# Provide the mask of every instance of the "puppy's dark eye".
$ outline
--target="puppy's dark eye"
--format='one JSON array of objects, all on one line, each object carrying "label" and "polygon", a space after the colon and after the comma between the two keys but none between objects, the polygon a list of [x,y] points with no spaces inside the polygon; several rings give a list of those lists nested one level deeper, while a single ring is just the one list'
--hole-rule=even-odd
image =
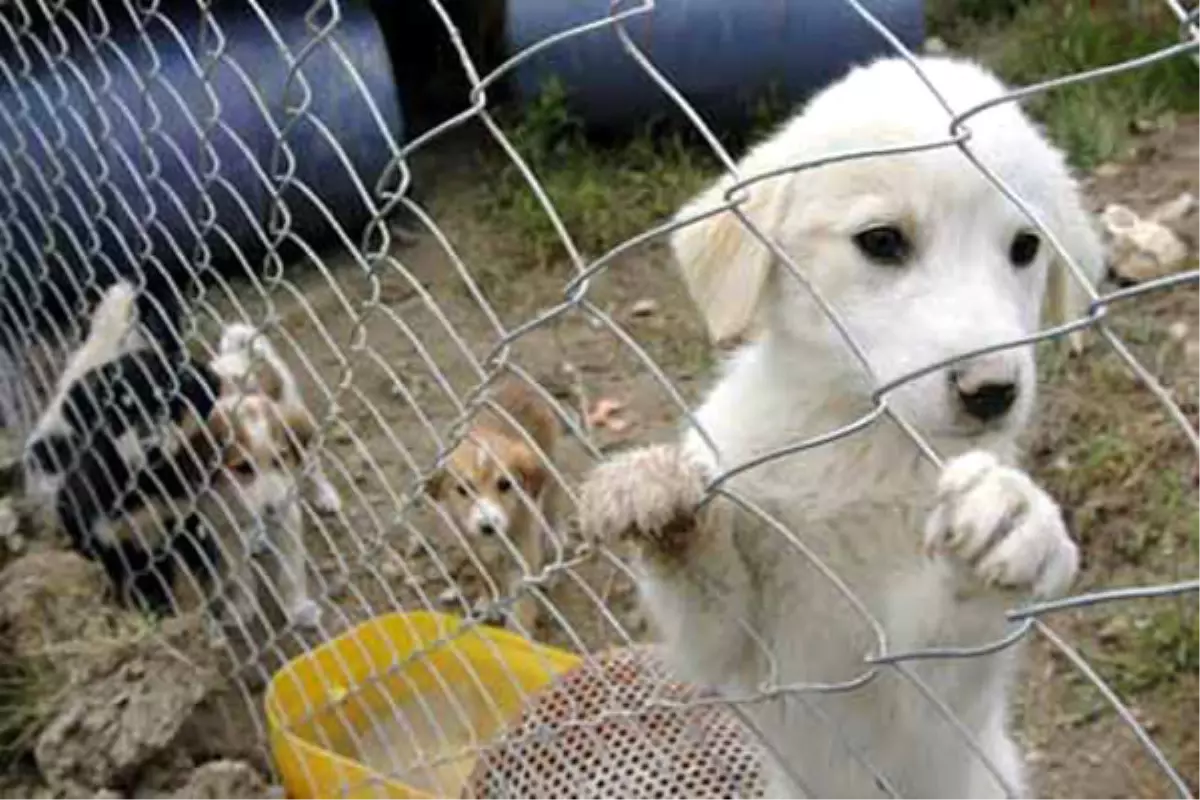
[{"label": "puppy's dark eye", "polygon": [[1016,235],[1011,243],[1009,256],[1012,264],[1017,267],[1026,267],[1034,261],[1040,249],[1040,239],[1032,233],[1023,232]]},{"label": "puppy's dark eye", "polygon": [[878,264],[892,266],[902,265],[911,256],[912,246],[901,230],[891,226],[880,226],[863,231],[854,236],[854,241],[859,250],[869,259]]},{"label": "puppy's dark eye", "polygon": [[512,489],[512,482],[506,477],[500,477],[496,482],[496,489],[501,493],[506,493]]},{"label": "puppy's dark eye", "polygon": [[253,476],[256,472],[254,464],[248,461],[242,461],[229,466],[230,469],[237,474],[247,476]]},{"label": "puppy's dark eye", "polygon": [[458,484],[456,487],[456,491],[460,496],[465,497],[469,496],[469,492],[466,486],[462,484]]}]

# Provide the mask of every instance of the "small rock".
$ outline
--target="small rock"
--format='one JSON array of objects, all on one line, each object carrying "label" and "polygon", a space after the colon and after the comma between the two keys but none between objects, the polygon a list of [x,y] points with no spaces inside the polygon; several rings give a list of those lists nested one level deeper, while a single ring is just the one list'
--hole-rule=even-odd
[{"label": "small rock", "polygon": [[624,402],[611,398],[600,398],[586,415],[586,421],[589,426],[610,427],[615,417],[626,407]]},{"label": "small rock", "polygon": [[1114,617],[1103,625],[1097,632],[1097,639],[1104,643],[1113,643],[1119,640],[1130,631],[1129,621],[1124,617]]},{"label": "small rock", "polygon": [[452,587],[447,588],[438,594],[437,601],[441,606],[449,606],[457,604],[460,600],[461,596],[457,587]]},{"label": "small rock", "polygon": [[931,55],[940,55],[948,52],[948,45],[940,38],[935,36],[927,38],[924,44],[924,52]]},{"label": "small rock", "polygon": [[389,580],[393,580],[400,576],[404,571],[404,564],[396,554],[387,551],[381,559],[379,569],[382,575]]},{"label": "small rock", "polygon": [[1184,192],[1176,198],[1159,205],[1148,214],[1148,218],[1156,222],[1167,224],[1179,221],[1197,208],[1197,198],[1189,192]]},{"label": "small rock", "polygon": [[1130,124],[1130,128],[1133,133],[1142,135],[1152,133],[1160,129],[1160,125],[1158,120],[1146,118],[1136,118]]},{"label": "small rock", "polygon": [[631,316],[638,318],[642,318],[652,316],[658,312],[659,308],[658,302],[650,298],[645,298],[635,302],[631,308]]},{"label": "small rock", "polygon": [[1168,334],[1174,341],[1183,341],[1188,335],[1189,331],[1189,327],[1185,322],[1176,322],[1171,324],[1168,329]]},{"label": "small rock", "polygon": [[78,682],[57,702],[57,710],[37,739],[33,754],[39,771],[52,787],[98,787],[123,785],[164,754],[175,752],[178,738],[203,701],[214,691],[220,679],[215,656],[203,643],[203,637],[182,618],[169,628],[164,624],[159,636],[144,636],[126,646],[114,667],[98,670]]},{"label": "small rock", "polygon": [[9,642],[18,656],[35,656],[43,653],[52,645],[113,635],[124,621],[119,613],[107,613],[106,594],[109,589],[101,566],[72,552],[46,551],[26,555],[8,564],[0,575],[0,634]]},{"label": "small rock", "polygon": [[1190,337],[1185,344],[1185,352],[1187,360],[1192,363],[1196,363],[1200,358],[1200,341],[1195,337]]},{"label": "small rock", "polygon": [[396,245],[403,247],[411,247],[420,241],[420,234],[416,231],[408,227],[404,223],[397,221],[392,221],[389,227],[389,231]]},{"label": "small rock", "polygon": [[1124,168],[1121,164],[1114,162],[1107,162],[1095,168],[1093,172],[1094,176],[1102,178],[1113,178],[1124,172]]},{"label": "small rock", "polygon": [[178,798],[216,799],[221,798],[260,798],[268,796],[269,787],[265,779],[252,767],[243,761],[229,760],[215,760],[202,765],[191,774],[185,784],[171,796]]},{"label": "small rock", "polygon": [[1103,211],[1102,220],[1111,238],[1111,253],[1112,269],[1117,277],[1135,283],[1153,279],[1175,272],[1183,263],[1188,254],[1187,246],[1173,231],[1156,221],[1141,218],[1128,207],[1118,204],[1111,204]]},{"label": "small rock", "polygon": [[19,542],[23,545],[22,537],[18,533],[20,522],[19,517],[15,509],[11,498],[0,498],[0,541],[12,552],[19,552],[24,546],[14,547],[13,544]]}]

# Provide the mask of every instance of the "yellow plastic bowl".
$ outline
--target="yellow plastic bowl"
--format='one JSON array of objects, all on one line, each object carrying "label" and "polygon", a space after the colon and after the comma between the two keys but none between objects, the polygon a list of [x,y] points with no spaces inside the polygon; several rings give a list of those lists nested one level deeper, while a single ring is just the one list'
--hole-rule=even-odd
[{"label": "yellow plastic bowl", "polygon": [[[575,654],[539,645],[499,629],[479,625],[463,631],[461,618],[434,612],[394,613],[368,621],[287,664],[273,676],[264,699],[273,756],[289,796],[296,798],[353,797],[425,798],[458,796],[479,752],[499,729],[515,720],[532,693],[581,661]],[[389,776],[405,775],[406,783]]]}]

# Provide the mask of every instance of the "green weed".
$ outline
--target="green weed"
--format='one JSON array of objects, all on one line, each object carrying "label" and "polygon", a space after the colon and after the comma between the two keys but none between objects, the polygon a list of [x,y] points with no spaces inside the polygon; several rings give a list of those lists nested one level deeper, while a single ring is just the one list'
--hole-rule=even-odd
[{"label": "green weed", "polygon": [[[1178,22],[1162,3],[1130,3],[1126,0],[1054,0],[1050,2],[963,0],[957,3],[941,3],[941,24],[959,52],[981,57],[1013,85],[1026,85],[1068,76],[1142,56],[1180,42]],[[1134,127],[1155,123],[1168,114],[1196,111],[1199,84],[1195,62],[1185,54],[1163,62],[1081,84],[1057,88],[1030,99],[1026,107],[1069,154],[1076,167],[1086,168],[1119,155],[1128,147]]]},{"label": "green weed", "polygon": [[[579,251],[588,256],[598,256],[625,239],[667,219],[685,199],[700,188],[713,171],[713,160],[675,134],[655,136],[647,130],[618,145],[600,145],[585,139],[582,124],[569,113],[562,85],[549,83],[537,101],[524,111],[506,134],[533,172]],[[518,249],[526,266],[543,266],[560,261],[567,251],[550,215],[515,163],[501,165],[496,183],[481,196],[482,212]]]}]

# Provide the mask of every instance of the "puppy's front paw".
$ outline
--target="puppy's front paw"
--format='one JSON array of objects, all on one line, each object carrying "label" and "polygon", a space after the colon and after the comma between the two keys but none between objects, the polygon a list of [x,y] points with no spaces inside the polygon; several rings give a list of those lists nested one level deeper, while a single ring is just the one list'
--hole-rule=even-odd
[{"label": "puppy's front paw", "polygon": [[708,478],[706,470],[676,446],[655,446],[622,454],[596,467],[581,488],[580,521],[584,536],[594,542],[609,543],[629,540],[644,552],[667,556],[678,555],[685,550],[697,527],[696,510],[703,497]]},{"label": "puppy's front paw", "polygon": [[1078,568],[1078,548],[1070,539],[1057,504],[1023,472],[1001,465],[992,454],[975,450],[947,463],[938,484],[937,504],[928,520],[925,539],[927,552],[948,557],[988,586],[1027,591],[1039,597],[1060,596],[1072,583]]},{"label": "puppy's front paw", "polygon": [[310,630],[318,628],[321,622],[322,612],[319,604],[312,600],[307,598],[294,603],[287,611],[287,621],[294,627]]},{"label": "puppy's front paw", "polygon": [[312,479],[312,503],[315,510],[322,515],[331,515],[339,513],[342,508],[341,498],[337,490],[329,480],[323,476],[317,476]]}]

